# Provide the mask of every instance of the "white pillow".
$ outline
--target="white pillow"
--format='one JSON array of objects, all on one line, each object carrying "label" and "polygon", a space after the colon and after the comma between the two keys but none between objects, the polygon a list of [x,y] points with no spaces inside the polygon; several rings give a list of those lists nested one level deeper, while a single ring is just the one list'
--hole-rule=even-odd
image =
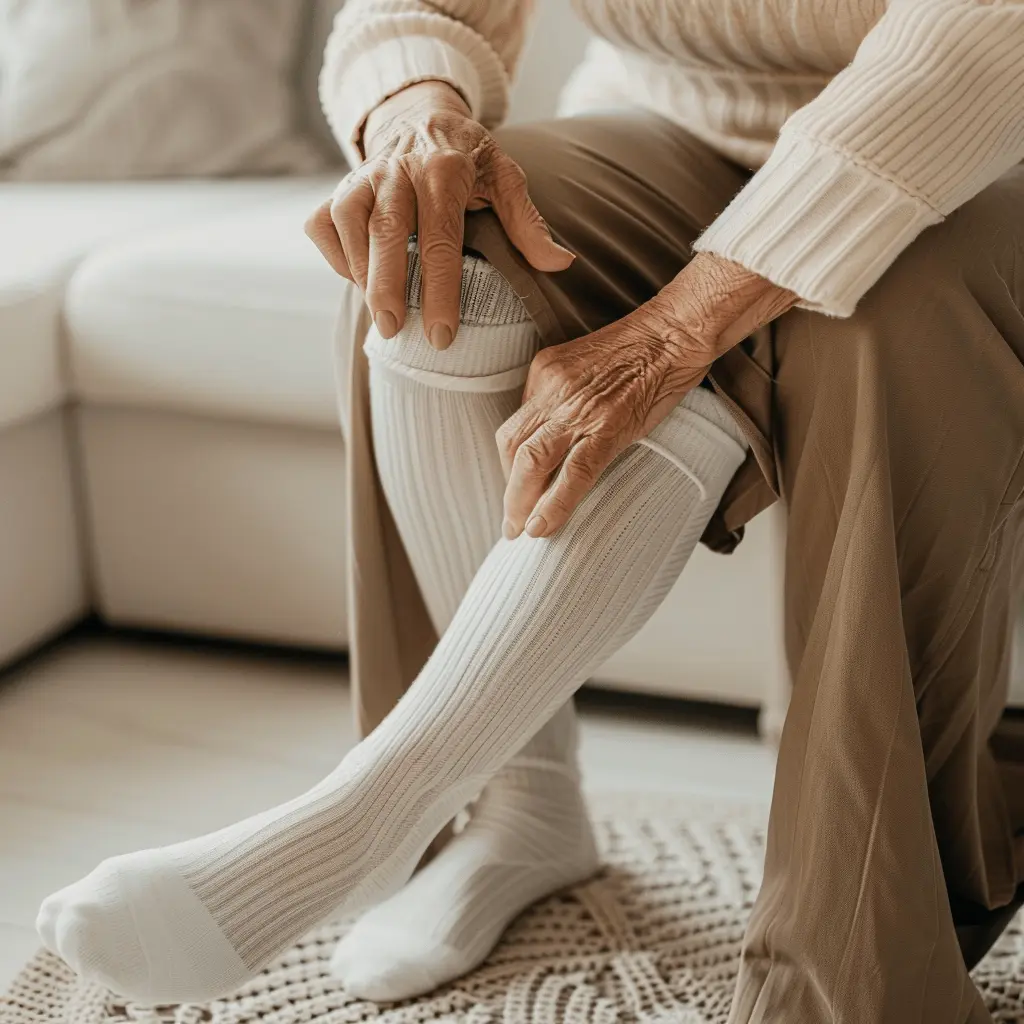
[{"label": "white pillow", "polygon": [[81,179],[301,172],[317,169],[323,158],[294,128],[296,99],[292,83],[294,51],[304,6],[296,0],[0,0],[0,177],[23,179]]}]

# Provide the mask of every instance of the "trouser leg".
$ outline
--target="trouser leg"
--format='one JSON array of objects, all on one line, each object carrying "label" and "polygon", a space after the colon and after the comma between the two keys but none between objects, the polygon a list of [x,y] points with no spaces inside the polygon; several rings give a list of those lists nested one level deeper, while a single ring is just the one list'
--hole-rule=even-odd
[{"label": "trouser leg", "polygon": [[797,310],[782,318],[776,328],[777,443],[781,482],[788,509],[786,627],[794,690],[779,756],[763,884],[745,941],[732,1024],[781,1021],[949,1024],[988,1020],[959,946],[950,902],[996,908],[1012,899],[1019,871],[1009,807],[990,739],[1003,709],[1010,630],[1018,612],[1013,564],[1019,538],[1024,442],[1024,320],[1012,250],[1001,243],[1024,196],[1024,178],[1004,181],[912,245],[849,320],[835,321]]}]

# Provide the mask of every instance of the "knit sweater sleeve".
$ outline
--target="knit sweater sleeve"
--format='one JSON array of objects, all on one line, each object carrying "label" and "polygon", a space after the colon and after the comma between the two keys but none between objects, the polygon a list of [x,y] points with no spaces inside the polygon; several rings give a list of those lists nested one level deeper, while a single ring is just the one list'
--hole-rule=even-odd
[{"label": "knit sweater sleeve", "polygon": [[769,159],[695,244],[695,248],[729,258],[799,295],[802,306],[840,317],[850,316],[859,300],[919,233],[942,219],[1024,158],[1024,0],[894,0],[861,44],[852,62],[812,101],[787,120]]},{"label": "knit sweater sleeve", "polygon": [[351,166],[362,161],[359,142],[366,116],[387,97],[420,80],[442,80],[460,91],[478,121],[491,128],[501,122],[507,110],[510,78],[520,53],[534,0],[348,0],[337,14],[325,52],[319,83],[320,99],[330,125]]}]

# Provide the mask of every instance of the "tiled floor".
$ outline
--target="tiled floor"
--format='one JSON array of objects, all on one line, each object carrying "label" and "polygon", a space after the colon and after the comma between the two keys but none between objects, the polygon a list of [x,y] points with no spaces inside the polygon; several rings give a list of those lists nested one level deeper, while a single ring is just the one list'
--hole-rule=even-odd
[{"label": "tiled floor", "polygon": [[[36,947],[33,916],[43,895],[79,877],[107,855],[179,840],[218,827],[296,794],[328,772],[354,741],[344,663],[333,660],[103,635],[69,639],[0,679],[0,989]],[[583,771],[591,791],[684,790],[719,797],[769,799],[773,759],[755,735],[753,717],[744,713],[590,693],[581,699]]]}]

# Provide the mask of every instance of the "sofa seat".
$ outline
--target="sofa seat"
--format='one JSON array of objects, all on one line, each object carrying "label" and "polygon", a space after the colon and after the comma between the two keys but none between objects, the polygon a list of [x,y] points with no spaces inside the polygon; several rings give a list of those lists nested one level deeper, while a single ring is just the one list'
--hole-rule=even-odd
[{"label": "sofa seat", "polygon": [[60,350],[63,305],[67,283],[77,265],[93,251],[126,236],[135,237],[185,220],[202,218],[242,206],[261,203],[270,192],[280,191],[280,183],[263,181],[241,182],[191,182],[75,185],[57,184],[0,184],[0,223],[3,232],[0,247],[0,428],[56,407],[68,395]]},{"label": "sofa seat", "polygon": [[65,309],[70,388],[75,395],[96,608],[111,623],[340,650],[346,645],[344,452],[337,412],[332,348],[341,283],[303,233],[303,221],[336,183],[336,176],[268,182],[257,200],[116,241],[84,260],[69,283]]},{"label": "sofa seat", "polygon": [[0,567],[0,664],[10,661],[81,617],[91,606],[76,489],[75,436],[65,405],[72,396],[67,371],[63,310],[68,284],[78,266],[93,252],[126,237],[144,237],[169,226],[255,206],[282,191],[283,182],[254,180],[86,184],[0,184]]}]

